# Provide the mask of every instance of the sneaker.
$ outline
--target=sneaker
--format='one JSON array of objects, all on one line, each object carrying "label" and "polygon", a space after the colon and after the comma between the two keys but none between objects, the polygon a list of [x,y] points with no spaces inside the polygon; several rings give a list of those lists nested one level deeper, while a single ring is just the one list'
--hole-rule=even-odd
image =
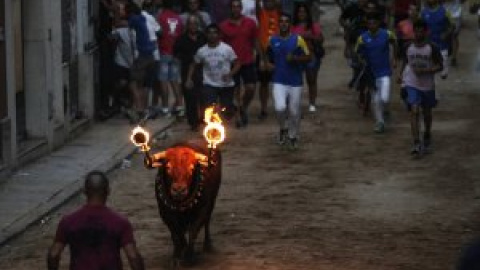
[{"label": "sneaker", "polygon": [[277,139],[277,143],[280,145],[284,145],[286,143],[288,131],[287,129],[280,129],[279,134]]},{"label": "sneaker", "polygon": [[381,134],[385,132],[385,127],[384,123],[380,122],[379,122],[375,125],[374,130],[374,132],[378,134]]},{"label": "sneaker", "polygon": [[309,112],[311,112],[312,113],[317,111],[317,109],[315,105],[309,105],[309,110],[308,108]]},{"label": "sneaker", "polygon": [[289,138],[288,141],[288,150],[294,151],[298,149],[298,139],[296,138]]}]

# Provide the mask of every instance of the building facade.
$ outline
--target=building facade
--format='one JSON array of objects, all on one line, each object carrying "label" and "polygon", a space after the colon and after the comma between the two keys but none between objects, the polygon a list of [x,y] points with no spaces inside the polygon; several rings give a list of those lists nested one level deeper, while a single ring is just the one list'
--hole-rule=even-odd
[{"label": "building facade", "polygon": [[95,112],[96,97],[100,88],[98,72],[99,53],[96,38],[98,21],[99,0],[0,0],[0,180],[11,171],[31,160],[52,151],[61,146],[91,123]]}]

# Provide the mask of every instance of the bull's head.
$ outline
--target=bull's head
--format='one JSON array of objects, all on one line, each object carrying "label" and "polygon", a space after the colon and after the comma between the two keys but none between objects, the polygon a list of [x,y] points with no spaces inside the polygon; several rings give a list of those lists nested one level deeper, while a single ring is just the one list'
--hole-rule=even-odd
[{"label": "bull's head", "polygon": [[[196,152],[190,148],[186,147],[174,147],[153,155],[153,160],[157,161],[162,160],[166,160],[166,168],[167,174],[171,182],[170,189],[170,193],[173,200],[180,201],[184,200],[189,195],[189,191],[193,180],[195,165],[198,163],[203,166],[208,166],[208,160],[207,156]],[[157,162],[153,162],[153,167],[162,166]]]}]

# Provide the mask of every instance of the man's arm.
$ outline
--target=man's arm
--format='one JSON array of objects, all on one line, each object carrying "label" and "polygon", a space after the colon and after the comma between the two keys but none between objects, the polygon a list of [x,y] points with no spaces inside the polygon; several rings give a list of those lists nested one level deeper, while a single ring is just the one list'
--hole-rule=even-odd
[{"label": "man's arm", "polygon": [[61,256],[61,254],[65,246],[65,244],[60,242],[54,242],[52,246],[50,248],[47,255],[47,269],[50,270],[58,270]]},{"label": "man's arm", "polygon": [[144,270],[145,268],[143,259],[136,247],[134,243],[126,244],[123,248],[124,252],[126,255],[129,263],[132,270]]},{"label": "man's arm", "polygon": [[291,55],[290,58],[290,62],[305,63],[311,61],[312,57],[312,55],[304,39],[300,36],[298,36],[297,41],[297,47],[299,47],[303,52],[303,54],[301,55]]},{"label": "man's arm", "polygon": [[393,50],[393,59],[392,57],[393,62],[392,64],[394,68],[395,68],[397,64],[396,61],[398,53],[398,45],[396,36],[392,31],[388,31],[389,37],[389,42],[392,46]]}]

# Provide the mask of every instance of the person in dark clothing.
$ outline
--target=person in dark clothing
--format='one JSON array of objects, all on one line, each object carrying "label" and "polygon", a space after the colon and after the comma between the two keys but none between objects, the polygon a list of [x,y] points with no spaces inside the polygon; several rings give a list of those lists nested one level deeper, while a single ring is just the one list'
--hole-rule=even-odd
[{"label": "person in dark clothing", "polygon": [[84,185],[84,192],[87,198],[87,202],[84,206],[73,213],[62,218],[58,226],[54,242],[48,251],[47,260],[47,268],[50,270],[55,270],[59,269],[59,263],[64,247],[68,245],[70,249],[70,270],[81,270],[85,269],[94,270],[106,269],[117,270],[122,270],[122,264],[120,252],[122,248],[128,260],[132,270],[144,270],[144,265],[143,260],[139,252],[136,247],[132,227],[128,219],[117,213],[106,206],[107,198],[110,192],[109,182],[105,174],[99,171],[92,171],[86,177]]},{"label": "person in dark clothing", "polygon": [[197,16],[192,15],[187,18],[186,25],[186,32],[175,42],[173,54],[180,61],[181,67],[181,85],[186,108],[186,117],[192,131],[196,131],[200,124],[202,115],[199,110],[199,103],[202,80],[201,70],[199,68],[193,76],[194,83],[192,88],[186,88],[185,85],[187,79],[189,66],[194,62],[194,56],[199,48],[206,44],[206,39],[205,34],[199,31],[199,22]]}]

